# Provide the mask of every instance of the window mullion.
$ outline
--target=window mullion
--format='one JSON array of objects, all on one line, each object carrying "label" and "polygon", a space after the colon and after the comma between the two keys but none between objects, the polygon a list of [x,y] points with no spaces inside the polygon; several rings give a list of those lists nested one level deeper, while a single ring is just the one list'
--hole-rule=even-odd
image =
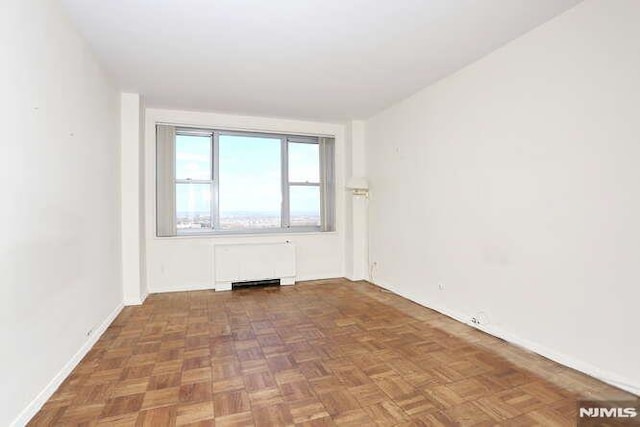
[{"label": "window mullion", "polygon": [[219,197],[219,132],[214,131],[212,137],[212,159],[211,163],[212,167],[212,178],[213,180],[212,185],[211,204],[212,228],[216,230],[220,229]]},{"label": "window mullion", "polygon": [[281,224],[282,228],[290,228],[290,212],[289,189],[288,155],[288,145],[286,137],[281,137],[281,185],[282,197],[281,220]]},{"label": "window mullion", "polygon": [[320,226],[321,230],[326,230],[327,218],[326,219],[327,193],[327,184],[326,179],[327,167],[327,163],[328,159],[326,159],[324,148],[323,144],[319,140],[319,166],[320,170],[319,177],[320,206]]}]

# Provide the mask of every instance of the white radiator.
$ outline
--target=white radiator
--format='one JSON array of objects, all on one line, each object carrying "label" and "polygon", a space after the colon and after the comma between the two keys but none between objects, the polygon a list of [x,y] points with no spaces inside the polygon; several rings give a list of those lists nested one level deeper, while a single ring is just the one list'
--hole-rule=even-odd
[{"label": "white radiator", "polygon": [[280,279],[281,285],[291,285],[295,284],[296,266],[295,245],[289,241],[280,243],[257,243],[235,244],[218,244],[214,246],[214,285],[216,291],[232,289],[232,283],[241,282]]}]

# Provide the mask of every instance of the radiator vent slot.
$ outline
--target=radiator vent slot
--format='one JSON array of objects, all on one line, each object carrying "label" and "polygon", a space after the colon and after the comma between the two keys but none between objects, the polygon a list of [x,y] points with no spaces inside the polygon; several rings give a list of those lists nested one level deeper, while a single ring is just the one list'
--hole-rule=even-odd
[{"label": "radiator vent slot", "polygon": [[260,280],[250,281],[232,282],[232,289],[244,288],[253,287],[279,286],[281,283],[281,279],[271,279],[267,280]]}]

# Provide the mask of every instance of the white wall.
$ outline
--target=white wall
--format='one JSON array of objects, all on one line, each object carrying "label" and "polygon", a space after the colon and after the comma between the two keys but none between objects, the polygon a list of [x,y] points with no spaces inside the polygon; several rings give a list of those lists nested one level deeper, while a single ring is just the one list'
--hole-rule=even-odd
[{"label": "white wall", "polygon": [[82,40],[71,27],[57,2],[45,0],[11,0],[3,2],[0,17],[0,115],[3,132],[1,145],[0,190],[2,205],[0,209],[0,344],[0,425],[22,424],[28,420],[63,378],[82,351],[88,349],[95,336],[87,336],[115,313],[122,301],[119,244],[119,106],[117,94]]},{"label": "white wall", "polygon": [[[368,278],[368,270],[367,261],[368,257],[367,226],[367,211],[368,199],[363,196],[352,196],[350,190],[348,194],[347,229],[347,242],[345,247],[346,255],[346,266],[345,277],[354,280],[362,280]],[[355,120],[348,123],[347,132],[350,143],[348,170],[345,175],[347,183],[351,177],[365,177],[366,173],[365,140],[365,123],[359,120]]]},{"label": "white wall", "polygon": [[372,280],[421,303],[466,320],[480,312],[486,313],[488,330],[592,374],[640,392],[640,344],[635,336],[640,290],[640,167],[640,2],[633,0],[589,0],[453,75],[373,117],[367,123],[367,166],[372,185],[370,238],[371,261],[377,263]]},{"label": "white wall", "polygon": [[138,159],[139,171],[138,169],[139,199],[139,220],[138,237],[140,249],[139,257],[140,261],[140,281],[139,285],[140,295],[140,302],[143,302],[148,294],[146,247],[146,237],[145,233],[146,229],[145,192],[145,169],[144,165],[145,161],[145,109],[144,100],[140,97],[139,106],[139,112],[138,116],[139,120]]},{"label": "white wall", "polygon": [[121,194],[122,252],[122,267],[124,302],[128,305],[142,303],[147,296],[145,270],[144,272],[145,252],[143,234],[144,227],[143,172],[143,134],[142,129],[144,125],[143,118],[144,112],[140,95],[133,93],[121,93],[120,144],[121,174],[120,178]]},{"label": "white wall", "polygon": [[[297,281],[323,278],[342,277],[345,271],[344,248],[346,235],[345,228],[345,207],[347,194],[344,190],[344,179],[346,142],[344,126],[340,124],[196,112],[155,109],[145,109],[145,162],[146,264],[149,292],[155,292],[213,288],[213,245],[221,243],[258,242],[281,242],[289,239],[296,245],[297,257]],[[337,223],[335,232],[313,233],[290,233],[274,235],[232,236],[185,236],[161,238],[155,236],[155,123],[166,123],[228,129],[308,134],[334,135],[336,139],[336,193]]]}]

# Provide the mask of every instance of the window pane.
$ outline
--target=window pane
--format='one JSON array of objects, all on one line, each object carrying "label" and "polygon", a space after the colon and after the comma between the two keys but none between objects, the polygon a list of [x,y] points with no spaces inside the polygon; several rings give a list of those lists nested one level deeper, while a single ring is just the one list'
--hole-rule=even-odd
[{"label": "window pane", "polygon": [[320,190],[319,186],[293,186],[290,186],[290,223],[291,227],[310,226],[321,226],[320,203]]},{"label": "window pane", "polygon": [[319,145],[307,143],[289,143],[289,182],[302,182],[319,183]]},{"label": "window pane", "polygon": [[180,135],[176,135],[176,179],[211,180],[211,136]]},{"label": "window pane", "polygon": [[180,183],[176,185],[176,222],[178,231],[192,231],[204,228],[211,228],[211,184],[191,183]]},{"label": "window pane", "polygon": [[220,227],[224,230],[234,230],[272,228],[281,226],[281,142],[279,138],[221,135],[219,139],[219,191]]}]

